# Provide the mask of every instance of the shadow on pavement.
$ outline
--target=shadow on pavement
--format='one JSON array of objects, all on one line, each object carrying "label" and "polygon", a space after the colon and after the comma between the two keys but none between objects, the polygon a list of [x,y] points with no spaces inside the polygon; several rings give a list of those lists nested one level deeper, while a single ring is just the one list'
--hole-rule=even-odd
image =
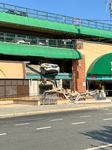
[{"label": "shadow on pavement", "polygon": [[[91,138],[95,140],[99,140],[101,142],[105,143],[112,144],[112,127],[110,126],[103,126],[104,129],[100,130],[93,130],[88,132],[82,133],[80,133]],[[91,146],[93,146],[92,144]]]}]

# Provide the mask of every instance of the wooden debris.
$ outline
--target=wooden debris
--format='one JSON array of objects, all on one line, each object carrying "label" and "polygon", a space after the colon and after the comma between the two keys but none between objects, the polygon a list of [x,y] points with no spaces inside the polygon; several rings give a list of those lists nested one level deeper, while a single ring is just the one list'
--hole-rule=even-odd
[{"label": "wooden debris", "polygon": [[93,98],[93,94],[95,97],[96,93],[95,91],[90,92],[86,91],[88,92],[78,93],[76,90],[75,92],[71,94],[69,98],[70,98],[71,101],[79,101],[83,100],[83,101],[87,99],[87,98],[91,98],[89,99]]}]

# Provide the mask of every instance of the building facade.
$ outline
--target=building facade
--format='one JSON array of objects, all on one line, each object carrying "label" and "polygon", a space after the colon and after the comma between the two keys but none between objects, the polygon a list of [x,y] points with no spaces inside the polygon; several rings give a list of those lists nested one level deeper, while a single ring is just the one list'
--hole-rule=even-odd
[{"label": "building facade", "polygon": [[[60,71],[56,78],[59,88],[70,89],[73,91],[84,92],[87,90],[94,90],[103,88],[104,86],[101,85],[102,81],[97,76],[105,76],[105,80],[108,74],[109,78],[109,83],[111,83],[110,79],[111,75],[106,73],[102,74],[97,72],[96,71],[94,75],[90,70],[90,68],[95,69],[91,67],[95,60],[106,55],[111,52],[112,30],[111,25],[103,24],[99,23],[61,15],[44,12],[37,10],[30,9],[16,6],[3,3],[0,3],[0,17],[0,57],[0,89],[5,88],[0,93],[0,97],[8,97],[27,96],[31,96],[35,95],[42,94],[45,90],[54,88],[52,81],[47,81],[45,86],[42,82],[41,79],[40,64],[44,62],[58,64],[60,68]],[[99,87],[95,87],[98,83]],[[111,59],[109,64],[111,66]],[[97,77],[97,79],[94,78]]]}]

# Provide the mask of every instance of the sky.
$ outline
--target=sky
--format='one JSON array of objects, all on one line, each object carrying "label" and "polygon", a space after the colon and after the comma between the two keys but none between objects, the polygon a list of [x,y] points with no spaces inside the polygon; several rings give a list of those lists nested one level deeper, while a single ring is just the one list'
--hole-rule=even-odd
[{"label": "sky", "polygon": [[[109,0],[1,0],[0,2],[2,3],[6,3],[8,4],[20,6],[24,7],[38,10],[52,13],[59,14],[72,17],[84,19],[88,19],[93,20],[93,19],[100,20],[110,20],[110,15],[109,4],[106,12],[107,1]],[[108,23],[112,23],[107,21],[106,21]]]}]

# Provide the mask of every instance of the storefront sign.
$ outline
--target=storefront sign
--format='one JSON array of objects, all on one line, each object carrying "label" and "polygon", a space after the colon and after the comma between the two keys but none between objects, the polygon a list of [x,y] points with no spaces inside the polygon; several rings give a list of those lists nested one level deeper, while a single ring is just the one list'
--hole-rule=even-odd
[{"label": "storefront sign", "polygon": [[91,76],[91,79],[97,79],[97,76]]},{"label": "storefront sign", "polygon": [[104,76],[97,75],[93,76],[94,75],[87,75],[87,78],[85,79],[90,80],[112,80],[112,76],[106,76],[102,75]]},{"label": "storefront sign", "polygon": [[102,79],[112,79],[112,76],[102,76]]}]

